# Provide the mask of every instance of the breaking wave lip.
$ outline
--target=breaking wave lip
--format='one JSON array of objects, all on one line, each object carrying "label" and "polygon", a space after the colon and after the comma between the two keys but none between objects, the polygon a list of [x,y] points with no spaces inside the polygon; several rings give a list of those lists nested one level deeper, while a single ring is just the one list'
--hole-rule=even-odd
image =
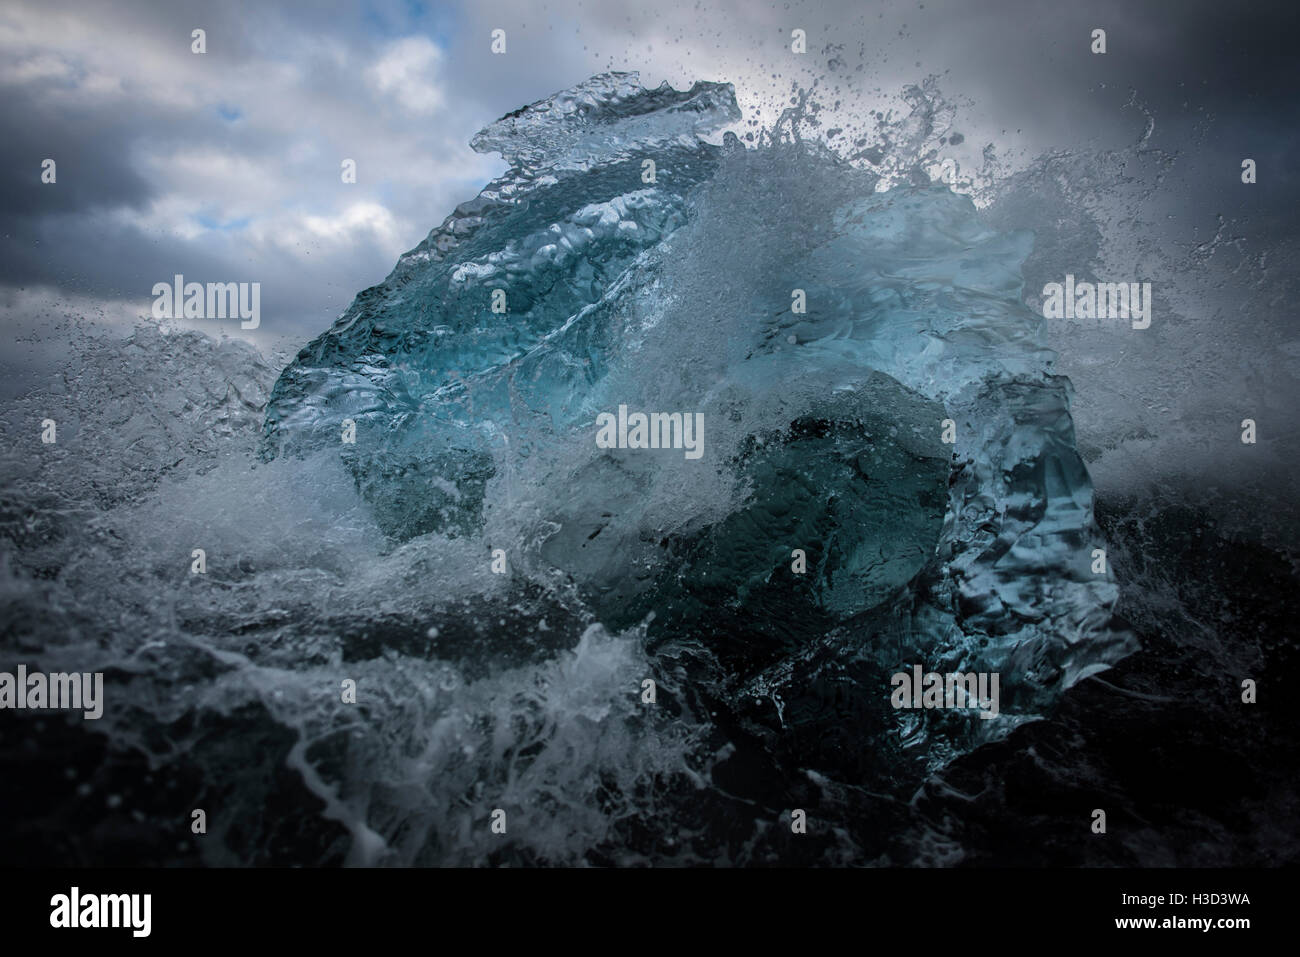
[{"label": "breaking wave lip", "polygon": [[[33,457],[6,442],[3,573],[5,652],[108,674],[119,707],[95,729],[160,766],[181,762],[202,768],[208,798],[227,793],[255,819],[276,785],[257,773],[272,755],[292,768],[341,832],[320,853],[351,863],[429,864],[746,861],[769,809],[750,796],[716,798],[755,821],[746,849],[717,846],[687,811],[745,735],[776,754],[786,737],[831,728],[883,762],[843,768],[840,756],[808,750],[793,763],[835,787],[911,788],[923,774],[1045,712],[1066,688],[1134,650],[1134,639],[1113,617],[1115,581],[1091,573],[1091,483],[1074,444],[1067,381],[1053,374],[1039,319],[1021,304],[1020,268],[1033,237],[987,227],[968,197],[931,185],[893,184],[807,140],[775,137],[756,147],[711,139],[739,116],[729,84],[643,90],[634,74],[605,74],[500,120],[473,140],[506,156],[512,169],[463,206],[279,374],[249,346],[140,327],[125,345],[79,342],[73,387],[15,402],[2,427],[11,439],[54,401],[61,410],[60,443]],[[622,399],[634,407],[701,410],[710,424],[707,464],[611,455],[591,442],[593,415]],[[999,722],[888,710],[888,674],[916,661],[935,669],[1001,672],[1005,697]],[[808,531],[821,569],[805,585],[782,577],[774,531]],[[203,849],[210,864],[252,860],[268,833],[220,828]],[[485,292],[505,277],[515,306],[495,322]],[[814,699],[848,675],[851,703],[829,713]],[[497,807],[513,824],[493,848],[480,839]],[[644,153],[660,156],[660,184],[641,182]],[[645,678],[656,680],[662,704],[648,710],[638,697]],[[366,690],[355,706],[339,700],[343,678]],[[191,549],[206,548],[208,574],[189,574]],[[817,305],[798,315],[788,307],[796,286]],[[509,553],[510,575],[490,571],[494,547]],[[943,418],[956,424],[955,449],[937,443]],[[349,417],[361,436],[353,447],[336,440]],[[802,476],[809,494],[782,499]]]}]

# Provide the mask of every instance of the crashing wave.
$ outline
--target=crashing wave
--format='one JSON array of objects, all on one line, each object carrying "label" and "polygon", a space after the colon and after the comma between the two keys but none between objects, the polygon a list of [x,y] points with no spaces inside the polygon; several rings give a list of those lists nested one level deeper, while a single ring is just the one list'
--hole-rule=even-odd
[{"label": "crashing wave", "polygon": [[[132,860],[176,861],[175,822],[205,807],[211,832],[188,851],[211,863],[488,863],[853,862],[917,853],[887,842],[913,824],[902,801],[930,771],[1050,708],[1066,687],[1126,654],[1134,640],[1112,619],[1115,583],[1093,572],[1092,488],[1073,441],[1067,383],[1053,373],[1039,318],[1021,304],[1021,272],[1032,236],[991,228],[970,201],[918,173],[935,124],[906,117],[864,169],[803,136],[766,137],[750,148],[726,131],[738,115],[729,85],[644,90],[632,75],[605,75],[502,119],[474,141],[505,156],[511,169],[453,215],[279,374],[249,346],[143,326],[123,343],[68,337],[67,367],[55,382],[5,409],[0,533],[0,618],[5,666],[105,672],[105,717],[76,729],[110,742],[82,810],[101,814],[105,789],[140,816]],[[891,708],[890,676],[913,667],[1001,673],[1000,716]],[[700,416],[703,450],[601,448],[598,422],[620,408]],[[95,753],[48,720],[23,728],[49,754]],[[791,843],[785,821],[792,806],[831,824]],[[57,417],[60,441],[32,455],[31,424]],[[191,574],[192,549],[206,550],[207,574]],[[495,809],[510,817],[506,835],[489,832]],[[342,680],[356,681],[357,703],[340,699]],[[641,701],[646,678],[659,689],[655,706]]]},{"label": "crashing wave", "polygon": [[[1029,232],[999,232],[984,224],[971,199],[940,185],[892,185],[802,139],[746,149],[732,133],[710,141],[739,116],[730,85],[698,83],[688,91],[641,88],[634,74],[606,74],[501,119],[474,138],[475,149],[500,151],[512,168],[457,211],[295,359],[276,384],[266,416],[267,455],[335,450],[388,534],[399,541],[430,533],[467,537],[506,554],[515,578],[573,590],[601,623],[624,629],[644,620],[651,649],[684,649],[709,661],[694,678],[736,710],[765,699],[771,708],[751,718],[777,732],[830,668],[851,660],[856,695],[883,701],[890,674],[918,662],[937,669],[1001,673],[1002,720],[988,722],[877,715],[939,761],[1043,711],[1063,690],[1133,650],[1133,638],[1113,621],[1114,581],[1095,571],[1090,479],[1074,444],[1067,381],[1052,374],[1039,317],[1022,305],[1021,265],[1033,247]],[[699,415],[707,438],[699,459],[662,449],[603,448],[595,440],[601,415],[622,407]],[[806,575],[794,570],[794,549],[806,556]],[[341,441],[350,419],[356,442]]]}]

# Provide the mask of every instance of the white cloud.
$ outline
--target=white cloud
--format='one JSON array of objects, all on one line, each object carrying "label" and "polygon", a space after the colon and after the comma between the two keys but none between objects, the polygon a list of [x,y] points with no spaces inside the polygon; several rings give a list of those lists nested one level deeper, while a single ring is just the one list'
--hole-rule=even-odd
[{"label": "white cloud", "polygon": [[326,241],[348,243],[356,242],[359,233],[369,233],[377,243],[395,257],[405,250],[402,233],[394,216],[386,207],[374,202],[359,202],[351,205],[335,216],[308,215],[302,218],[301,227],[313,237]]},{"label": "white cloud", "polygon": [[443,95],[433,76],[442,58],[441,50],[430,40],[422,36],[411,36],[392,42],[370,72],[375,88],[381,93],[393,97],[408,110],[415,113],[430,113],[443,104]]},{"label": "white cloud", "polygon": [[19,83],[43,81],[70,82],[76,78],[76,70],[65,58],[49,53],[39,53],[32,56],[17,58],[6,57],[0,64],[0,82],[9,83]]}]

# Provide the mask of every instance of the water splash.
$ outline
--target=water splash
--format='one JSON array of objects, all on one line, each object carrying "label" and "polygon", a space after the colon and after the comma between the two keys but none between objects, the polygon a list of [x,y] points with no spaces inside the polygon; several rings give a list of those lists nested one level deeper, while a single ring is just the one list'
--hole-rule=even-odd
[{"label": "water splash", "polygon": [[[865,799],[893,808],[928,772],[1051,707],[1063,690],[1132,647],[1111,619],[1116,585],[1087,568],[1097,537],[1062,364],[1093,390],[1113,373],[1080,366],[1090,331],[1047,329],[1032,309],[1035,284],[1108,249],[1125,222],[1101,198],[1118,185],[1142,197],[1171,158],[1151,153],[1055,154],[1008,178],[994,156],[950,189],[934,180],[955,115],[930,83],[913,88],[905,113],[878,115],[840,139],[822,132],[812,96],[746,147],[725,129],[736,117],[725,84],[646,92],[629,76],[603,77],[491,125],[475,143],[507,154],[513,169],[456,212],[283,372],[244,345],[141,327],[123,343],[72,336],[63,378],[5,409],[0,568],[5,662],[108,672],[111,709],[97,732],[188,787],[177,806],[213,808],[208,862],[501,863],[764,861],[790,852],[857,862],[884,853],[861,824]],[[1014,675],[999,723],[889,709],[887,673],[909,662]],[[593,417],[617,405],[702,411],[709,424],[706,470],[675,456],[608,455],[593,444]],[[1084,453],[1118,489],[1130,473],[1115,465],[1143,443],[1117,405],[1089,402]],[[797,800],[840,826],[838,841],[793,852],[772,824]],[[1228,226],[1197,255],[1212,263],[1242,252]],[[32,452],[32,424],[56,411],[60,443]],[[808,578],[788,575],[789,538],[811,542]],[[505,840],[485,845],[490,810],[501,807],[511,821]],[[944,417],[957,423],[956,457],[936,439]],[[504,321],[489,310],[495,281],[510,293]],[[358,445],[341,449],[338,431],[348,416],[358,423]],[[491,548],[509,551],[510,575],[490,572]],[[208,575],[189,574],[192,548],[207,549]],[[645,677],[661,688],[656,710],[639,701]],[[1260,302],[1278,291],[1246,265]],[[790,289],[808,292],[808,313],[790,312]],[[358,681],[358,704],[341,702],[341,679]],[[656,184],[641,180],[647,151],[659,160]]]}]

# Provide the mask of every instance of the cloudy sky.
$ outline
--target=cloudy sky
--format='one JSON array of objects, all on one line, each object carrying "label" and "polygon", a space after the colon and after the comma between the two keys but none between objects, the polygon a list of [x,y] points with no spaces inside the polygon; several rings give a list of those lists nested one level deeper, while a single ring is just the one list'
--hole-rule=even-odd
[{"label": "cloudy sky", "polygon": [[[203,3],[186,0],[7,0],[0,12],[0,250],[0,321],[7,323],[0,354],[51,310],[71,310],[123,323],[149,311],[152,285],[180,273],[194,281],[260,281],[263,325],[253,333],[226,322],[219,332],[250,337],[262,347],[296,348],[329,325],[358,291],[383,279],[397,258],[504,167],[499,159],[469,150],[471,135],[499,116],[606,69],[639,70],[646,84],[733,81],[742,108],[767,120],[792,82],[807,83],[838,56],[850,111],[887,103],[905,85],[938,74],[944,92],[966,102],[961,122],[970,161],[991,141],[1011,160],[1078,144],[1132,144],[1145,119],[1125,104],[1134,92],[1159,120],[1154,146],[1198,141],[1206,180],[1177,228],[1213,231],[1215,198],[1243,154],[1270,170],[1269,200],[1257,209],[1261,229],[1292,230],[1297,140],[1295,4],[1090,0],[1078,4],[1001,0],[779,2],[624,0],[391,0]],[[1089,53],[1089,32],[1100,25],[1109,31],[1106,57]],[[809,54],[798,58],[790,52],[790,30],[807,30]],[[494,28],[507,31],[506,55],[489,52]],[[57,161],[57,184],[40,183],[41,162]],[[357,184],[341,183],[340,162],[357,162]],[[191,32],[206,30],[206,54],[191,52]]]}]

